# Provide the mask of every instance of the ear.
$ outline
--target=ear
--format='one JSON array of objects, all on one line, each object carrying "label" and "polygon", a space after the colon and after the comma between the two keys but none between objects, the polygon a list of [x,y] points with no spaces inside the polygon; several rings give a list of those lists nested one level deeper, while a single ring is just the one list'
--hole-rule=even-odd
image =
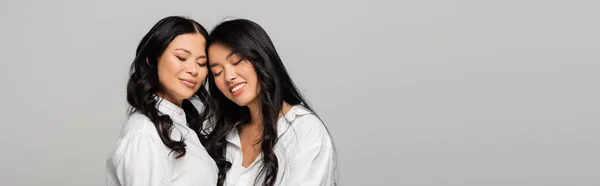
[{"label": "ear", "polygon": [[147,65],[151,65],[149,63],[148,57],[146,57],[146,61]]}]

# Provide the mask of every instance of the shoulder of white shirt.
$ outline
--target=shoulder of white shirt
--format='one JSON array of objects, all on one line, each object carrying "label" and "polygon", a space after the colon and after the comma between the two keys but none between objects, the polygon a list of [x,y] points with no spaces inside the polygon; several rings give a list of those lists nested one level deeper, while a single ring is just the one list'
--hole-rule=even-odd
[{"label": "shoulder of white shirt", "polygon": [[155,126],[149,118],[143,114],[137,111],[133,113],[132,113],[127,119],[124,126],[123,127],[123,132],[130,131],[149,130],[151,129],[156,130]]},{"label": "shoulder of white shirt", "polygon": [[301,135],[304,133],[311,133],[311,135],[318,135],[329,136],[328,132],[323,122],[311,111],[307,109],[300,105],[294,105],[285,115],[285,117],[279,125],[278,130],[279,136],[286,132],[290,128],[294,130],[294,133]]},{"label": "shoulder of white shirt", "polygon": [[[145,144],[150,144],[155,143],[152,141],[160,141],[160,138],[153,123],[151,122],[149,118],[139,112],[133,112],[128,118],[124,125],[120,135],[119,140],[115,149],[111,156],[112,162],[119,162],[122,157],[124,152],[127,148],[127,147],[132,145],[132,143],[139,145],[137,140],[147,139]],[[146,136],[149,137],[151,138],[146,138]]]}]

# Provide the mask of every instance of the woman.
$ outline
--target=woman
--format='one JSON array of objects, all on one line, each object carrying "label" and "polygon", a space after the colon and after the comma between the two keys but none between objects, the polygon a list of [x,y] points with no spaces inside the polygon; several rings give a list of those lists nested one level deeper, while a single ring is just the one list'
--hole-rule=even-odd
[{"label": "woman", "polygon": [[196,21],[182,17],[172,16],[161,20],[144,36],[136,50],[136,56],[131,66],[131,73],[127,86],[127,101],[131,105],[129,116],[118,140],[117,147],[107,161],[107,186],[159,186],[174,185],[181,186],[216,185],[218,168],[200,142],[202,124],[207,117],[207,113],[200,114],[191,103],[189,99],[195,95],[204,100],[207,94],[204,84],[208,71],[205,45],[208,35],[206,30]]},{"label": "woman", "polygon": [[335,161],[334,145],[327,129],[299,92],[292,81],[266,32],[257,24],[249,20],[239,19],[221,23],[211,33],[208,47],[209,69],[209,88],[211,96],[216,105],[208,107],[214,111],[214,126],[206,144],[207,149],[219,167],[219,185],[334,185]]}]

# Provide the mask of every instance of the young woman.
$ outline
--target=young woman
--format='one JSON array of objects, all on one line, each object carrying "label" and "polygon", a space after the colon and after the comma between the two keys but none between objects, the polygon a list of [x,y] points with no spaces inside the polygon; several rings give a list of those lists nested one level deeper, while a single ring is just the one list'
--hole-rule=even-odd
[{"label": "young woman", "polygon": [[127,99],[130,105],[130,115],[122,130],[115,150],[107,160],[107,186],[211,186],[216,185],[218,168],[201,143],[198,135],[207,116],[204,111],[201,115],[191,103],[189,99],[195,95],[204,100],[207,95],[204,84],[208,71],[207,67],[206,46],[207,31],[196,21],[182,17],[172,16],[161,20],[144,36],[136,50],[136,56],[131,66],[131,73],[127,86]]},{"label": "young woman", "polygon": [[335,185],[335,152],[333,143],[328,131],[317,115],[312,110],[295,86],[287,72],[268,35],[258,24],[248,20],[238,19],[221,23],[211,33],[208,47],[209,69],[209,88],[212,100],[217,104],[208,108],[214,111],[214,126],[206,144],[207,149],[219,167],[219,185],[327,185]]}]

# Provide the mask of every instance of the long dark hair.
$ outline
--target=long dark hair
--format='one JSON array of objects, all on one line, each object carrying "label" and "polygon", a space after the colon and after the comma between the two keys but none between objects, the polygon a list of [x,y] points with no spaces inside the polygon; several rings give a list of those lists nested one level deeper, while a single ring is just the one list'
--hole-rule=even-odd
[{"label": "long dark hair", "polygon": [[[225,45],[234,53],[251,62],[256,72],[261,89],[258,97],[260,101],[260,110],[263,120],[262,150],[263,156],[263,165],[257,180],[264,174],[264,186],[271,186],[275,184],[279,167],[278,158],[274,152],[274,147],[278,139],[277,132],[277,122],[279,114],[282,110],[282,105],[284,101],[292,105],[300,105],[311,111],[313,111],[295,86],[284,66],[270,38],[264,29],[254,22],[243,19],[238,19],[220,23],[211,31],[209,44],[218,43]],[[213,100],[216,104],[209,107],[214,113],[214,127],[206,145],[207,150],[216,162],[219,168],[218,185],[223,185],[227,172],[232,164],[225,159],[226,138],[230,131],[234,130],[236,123],[248,123],[251,117],[248,107],[241,107],[227,98],[214,84],[214,75],[208,73],[209,90]]]},{"label": "long dark hair", "polygon": [[[170,134],[173,128],[173,122],[168,115],[160,115],[156,106],[159,100],[155,98],[155,94],[164,91],[160,85],[158,77],[158,59],[164,52],[172,40],[178,35],[190,33],[198,33],[208,39],[208,33],[203,26],[191,19],[179,16],[170,16],[162,19],[156,23],[140,42],[137,48],[135,58],[130,68],[130,75],[127,87],[127,100],[130,105],[128,113],[140,112],[149,118],[155,126],[163,143],[175,153],[177,158],[183,157],[186,153],[184,139],[176,140],[171,139]],[[208,112],[203,112],[200,114],[193,104],[187,99],[182,102],[182,107],[185,113],[188,126],[194,130],[198,135],[202,134],[202,124],[208,116]],[[204,103],[208,94],[203,82],[200,88],[195,94]]]}]

